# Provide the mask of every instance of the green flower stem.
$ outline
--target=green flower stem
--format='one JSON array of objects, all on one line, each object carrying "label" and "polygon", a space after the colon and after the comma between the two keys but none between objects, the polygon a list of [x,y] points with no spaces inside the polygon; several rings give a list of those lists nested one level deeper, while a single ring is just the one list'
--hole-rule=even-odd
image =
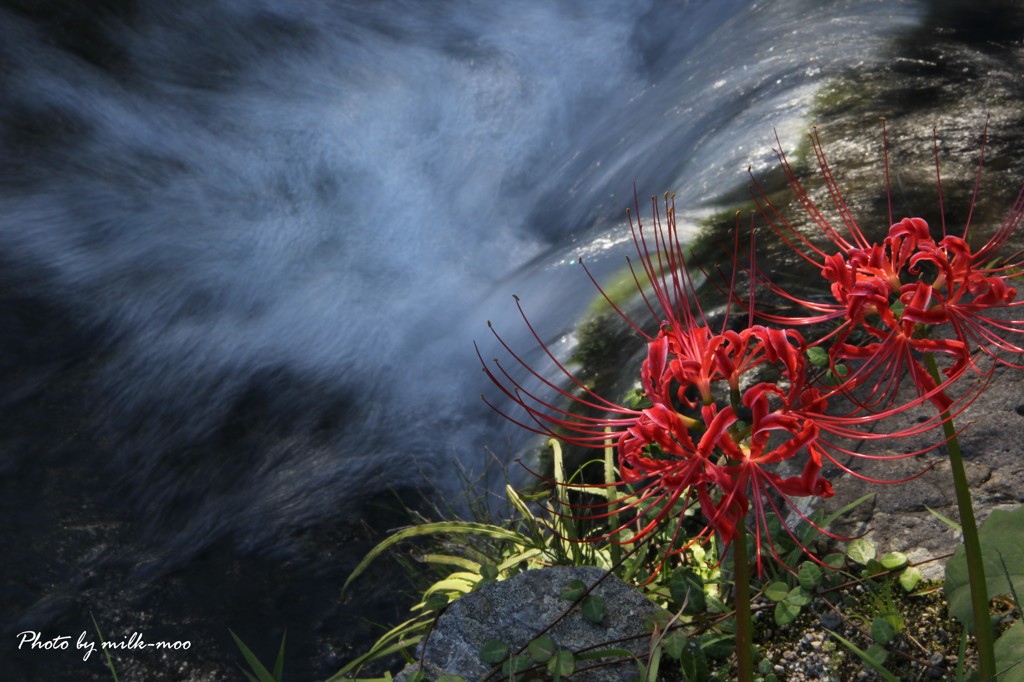
[{"label": "green flower stem", "polygon": [[[945,411],[941,414],[962,530],[975,627],[975,637],[979,659],[980,680],[994,680],[996,675],[994,647],[994,635],[989,612],[989,600],[977,524],[974,513],[971,494],[956,430],[949,412]],[[925,366],[937,384],[942,383],[939,371],[932,353],[924,353]]]},{"label": "green flower stem", "polygon": [[750,567],[747,549],[747,537],[745,525],[742,519],[737,524],[737,533],[732,542],[735,586],[735,634],[737,661],[737,681],[742,682],[752,682],[754,669],[752,652],[753,640],[750,587]]}]

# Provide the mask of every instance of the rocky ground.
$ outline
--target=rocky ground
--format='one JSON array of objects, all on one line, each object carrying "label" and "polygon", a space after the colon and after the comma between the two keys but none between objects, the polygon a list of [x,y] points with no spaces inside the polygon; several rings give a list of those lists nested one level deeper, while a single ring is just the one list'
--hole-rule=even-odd
[{"label": "rocky ground", "polygon": [[[905,483],[879,486],[846,474],[833,480],[836,496],[826,504],[826,509],[836,509],[866,494],[875,493],[873,497],[841,520],[835,529],[850,535],[866,533],[865,538],[876,543],[880,552],[903,551],[913,563],[918,563],[926,578],[942,579],[946,556],[960,543],[960,536],[929,509],[955,521],[958,515],[949,465],[943,449],[911,458],[863,463],[857,469],[866,475],[896,480],[927,468],[919,478]],[[1024,372],[1010,368],[999,368],[989,385],[955,422],[962,430],[960,440],[979,524],[996,508],[1013,508],[1024,503],[1024,389]],[[927,439],[911,439],[899,444],[902,451],[911,451],[926,444]],[[894,452],[883,447],[878,452]]]},{"label": "rocky ground", "polygon": [[[932,584],[908,595],[897,586],[892,592],[904,628],[891,645],[885,667],[902,680],[954,680],[963,628],[948,613],[941,585],[948,557],[961,542],[960,534],[937,516],[936,512],[955,522],[959,519],[949,465],[943,448],[916,457],[855,463],[858,472],[876,478],[899,479],[924,471],[917,479],[898,484],[877,485],[848,474],[833,477],[836,495],[823,506],[831,511],[871,493],[872,497],[832,525],[832,529],[848,536],[861,536],[875,544],[879,553],[902,551]],[[871,644],[870,616],[879,609],[870,590],[861,585],[849,584],[820,595],[794,622],[784,628],[776,627],[767,604],[760,615],[761,648],[780,680],[866,680],[883,679],[827,633],[832,629],[864,649]],[[1024,373],[1013,368],[997,368],[991,382],[956,420],[978,520],[981,524],[994,509],[1014,509],[1024,501]],[[935,434],[902,442],[884,441],[862,443],[864,453],[895,455],[924,447]],[[995,603],[995,608],[1004,610],[1006,627],[1021,615],[1011,604]],[[969,639],[966,660],[969,669],[973,656]],[[922,416],[907,416],[906,424]]]}]

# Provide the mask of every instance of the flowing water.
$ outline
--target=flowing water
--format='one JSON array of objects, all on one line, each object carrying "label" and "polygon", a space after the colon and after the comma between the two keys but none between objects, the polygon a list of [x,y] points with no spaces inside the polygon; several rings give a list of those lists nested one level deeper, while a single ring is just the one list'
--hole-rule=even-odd
[{"label": "flowing water", "polygon": [[598,273],[620,266],[624,252],[623,212],[633,195],[672,190],[695,215],[746,186],[745,169],[770,164],[774,128],[789,143],[803,132],[815,89],[841,69],[883,58],[889,37],[916,24],[923,9],[915,2],[769,0],[516,2],[476,0],[358,2],[221,0],[200,3],[109,0],[102,2],[6,2],[0,10],[0,383],[0,470],[4,513],[3,665],[27,679],[106,679],[98,654],[85,661],[73,651],[17,651],[15,633],[33,629],[48,637],[92,632],[91,612],[113,640],[137,631],[153,639],[193,641],[186,654],[124,653],[120,666],[142,679],[229,679],[236,676],[229,626],[269,653],[284,627],[289,635],[289,680],[327,676],[374,631],[358,618],[387,611],[392,584],[370,582],[356,606],[337,605],[337,589],[370,537],[359,528],[397,522],[374,510],[386,490],[458,493],[457,465],[480,472],[491,450],[514,453],[529,443],[479,401],[489,388],[472,348],[476,338],[486,358],[495,350],[488,319],[518,348],[532,344],[511,300],[519,293],[535,326],[558,345],[595,292],[572,262],[585,253]]}]

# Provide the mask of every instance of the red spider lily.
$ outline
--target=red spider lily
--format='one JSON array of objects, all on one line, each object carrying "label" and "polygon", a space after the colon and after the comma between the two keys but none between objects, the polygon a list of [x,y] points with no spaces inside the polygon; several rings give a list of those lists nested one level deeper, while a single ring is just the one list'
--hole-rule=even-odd
[{"label": "red spider lily", "polygon": [[[707,528],[668,553],[678,553],[713,530],[727,546],[736,536],[737,527],[752,509],[759,569],[762,537],[768,537],[768,513],[783,515],[777,497],[808,522],[814,524],[789,497],[832,497],[832,485],[820,475],[823,451],[817,444],[819,430],[815,422],[789,410],[787,406],[798,402],[803,391],[804,363],[800,335],[756,326],[740,332],[728,332],[713,338],[711,343],[721,352],[708,354],[716,358],[715,369],[708,373],[714,384],[727,384],[730,396],[738,375],[736,368],[762,369],[762,364],[781,361],[787,390],[775,383],[759,382],[745,390],[735,405],[722,405],[712,400],[701,403],[698,418],[684,416],[670,405],[660,401],[645,410],[618,440],[620,473],[623,483],[635,491],[618,501],[622,506],[601,516],[619,518],[628,511],[628,520],[602,537],[610,537],[629,529],[632,535],[620,542],[635,543],[659,529],[670,515],[675,515],[677,524],[673,536],[678,536],[685,509],[694,498],[699,501]],[[802,454],[807,458],[801,474],[787,478],[772,469]],[[675,381],[667,369],[659,375],[666,381]],[[661,353],[652,353],[661,365]],[[728,350],[736,351],[735,363]],[[668,345],[654,341],[651,347]],[[783,525],[799,545],[799,539]]]},{"label": "red spider lily", "polygon": [[[1019,252],[1009,256],[1009,264],[990,266],[982,264],[997,243],[995,237],[976,253],[972,252],[965,238],[947,235],[938,242],[924,243],[913,259],[912,267],[918,271],[923,264],[931,264],[938,271],[933,283],[918,282],[906,284],[901,299],[904,303],[903,318],[911,322],[932,326],[946,323],[952,327],[956,338],[968,348],[977,348],[1000,363],[1021,367],[1006,360],[1003,354],[1024,354],[1024,348],[1008,340],[1000,333],[1017,334],[1024,332],[1024,320],[1004,321],[992,315],[997,311],[1013,309],[1024,305],[1024,300],[1016,300],[1017,291],[1007,281],[1020,275],[1019,267],[1024,263]],[[1020,221],[1024,206],[1019,198],[1011,216],[1014,221]]]},{"label": "red spider lily", "polygon": [[[1002,321],[999,313],[1022,305],[1008,280],[1020,274],[1024,259],[1020,250],[997,262],[998,251],[1008,242],[1024,216],[1024,188],[1018,196],[1007,218],[987,243],[973,253],[969,245],[970,215],[961,236],[947,235],[943,218],[942,236],[936,241],[923,218],[905,218],[893,224],[890,211],[891,227],[881,244],[871,242],[849,212],[815,132],[810,137],[822,177],[843,224],[840,228],[830,223],[805,191],[780,148],[777,152],[783,171],[802,208],[836,250],[830,254],[795,229],[767,197],[754,179],[754,198],[773,231],[804,260],[818,268],[831,287],[834,302],[813,301],[785,291],[759,271],[754,276],[776,294],[808,311],[803,315],[789,316],[757,312],[765,321],[792,326],[837,321],[838,327],[817,343],[828,343],[832,365],[853,360],[857,367],[843,384],[850,397],[854,388],[868,386],[867,397],[855,402],[857,410],[879,412],[908,409],[928,399],[942,412],[955,407],[947,392],[968,367],[986,375],[970,358],[976,348],[1001,363],[1011,364],[1003,354],[1024,354],[1024,348],[1005,336],[1024,332],[1024,321]],[[921,363],[921,353],[939,354],[951,359],[944,378],[937,383]],[[895,408],[897,387],[902,376],[910,376],[919,399]],[[950,329],[952,338],[932,338],[930,332],[941,325]],[[978,194],[985,147],[984,138],[971,210]],[[855,333],[866,335],[868,342],[850,342]],[[962,395],[958,406],[965,407],[972,398]]]},{"label": "red spider lily", "polygon": [[[696,500],[706,523],[704,530],[678,543],[669,553],[679,552],[713,532],[727,545],[736,537],[737,527],[752,510],[760,566],[762,539],[768,531],[768,514],[780,514],[784,506],[804,516],[791,497],[831,497],[832,485],[820,475],[825,458],[839,464],[838,455],[856,454],[833,443],[826,437],[865,436],[857,429],[877,416],[834,418],[826,412],[829,395],[808,384],[807,344],[798,332],[751,324],[739,331],[726,330],[712,331],[696,296],[676,228],[675,209],[666,196],[664,224],[655,202],[654,227],[649,235],[640,221],[629,220],[642,270],[632,269],[637,286],[660,330],[652,337],[604,296],[625,321],[648,340],[647,355],[639,372],[648,407],[630,408],[604,398],[578,380],[545,345],[520,308],[521,313],[536,341],[569,384],[568,389],[536,372],[494,332],[507,352],[542,387],[531,391],[495,360],[496,372],[480,359],[488,376],[525,415],[524,419],[502,414],[531,431],[583,447],[602,448],[615,441],[622,486],[628,490],[612,507],[589,518],[627,519],[599,537],[632,545],[660,529],[674,516],[676,526],[672,538],[680,536],[685,510]],[[901,432],[904,436],[935,426],[931,424]],[[797,464],[788,477],[776,469]],[[728,298],[733,299],[735,278],[729,285]],[[653,299],[646,294],[642,281],[647,280]],[[884,438],[893,434],[874,434],[867,438]]]},{"label": "red spider lily", "polygon": [[[854,378],[863,381],[869,376],[900,377],[905,372],[911,376],[915,386],[937,406],[940,412],[948,410],[952,404],[944,389],[962,374],[970,360],[969,348],[963,341],[952,339],[933,339],[925,336],[927,319],[937,322],[946,321],[944,311],[932,307],[938,298],[936,288],[919,279],[903,284],[901,276],[920,277],[922,264],[934,245],[928,233],[928,226],[921,218],[911,218],[893,225],[882,246],[850,249],[846,254],[835,254],[826,258],[821,275],[831,283],[831,291],[840,306],[845,307],[845,319],[836,334],[830,350],[833,360],[857,360],[864,364]],[[947,379],[940,387],[920,363],[917,353],[941,353],[951,357],[954,364],[946,371]],[[851,345],[847,338],[856,330],[864,331],[873,341]],[[894,399],[895,391],[885,390],[878,392]]]}]

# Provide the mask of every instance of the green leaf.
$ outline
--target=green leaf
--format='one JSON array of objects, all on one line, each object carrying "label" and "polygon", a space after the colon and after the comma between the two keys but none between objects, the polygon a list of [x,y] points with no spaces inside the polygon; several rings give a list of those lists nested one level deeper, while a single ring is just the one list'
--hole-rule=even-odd
[{"label": "green leaf", "polygon": [[536,523],[536,518],[530,510],[523,498],[523,495],[509,484],[506,484],[505,489],[506,495],[510,501],[523,517],[524,521]]},{"label": "green leaf", "polygon": [[708,678],[708,664],[707,657],[702,647],[694,647],[692,646],[687,648],[683,656],[680,661],[680,668],[682,672],[687,680],[704,680]]},{"label": "green leaf", "polygon": [[787,603],[796,606],[801,607],[810,604],[813,600],[813,595],[802,587],[795,587],[787,593],[783,603]]},{"label": "green leaf", "polygon": [[445,578],[434,583],[427,588],[424,593],[425,598],[439,592],[450,592],[467,593],[472,591],[479,581],[479,576],[476,574],[458,572],[452,574]]},{"label": "green leaf", "polygon": [[826,371],[826,380],[833,385],[840,386],[849,374],[850,371],[848,367],[842,364],[837,364],[832,368]]},{"label": "green leaf", "polygon": [[499,571],[506,572],[521,563],[526,562],[535,557],[544,554],[542,550],[537,548],[533,548],[525,551],[513,554],[507,559],[498,565]]},{"label": "green leaf", "polygon": [[814,346],[807,349],[806,354],[811,365],[818,367],[824,367],[828,365],[828,354],[826,350],[819,346]]},{"label": "green leaf", "polygon": [[588,620],[594,623],[601,623],[604,617],[605,605],[605,599],[597,595],[589,595],[584,600],[581,606],[583,616]]},{"label": "green leaf", "polygon": [[668,656],[675,660],[680,660],[688,645],[688,638],[684,632],[680,629],[676,629],[666,635],[662,641],[663,649]]},{"label": "green leaf", "polygon": [[958,534],[962,533],[962,525],[933,509],[926,506],[925,508],[935,517],[951,528],[954,532]]},{"label": "green leaf", "polygon": [[705,593],[705,598],[707,605],[707,611],[710,613],[725,614],[732,612],[732,607],[716,597]]},{"label": "green leaf", "polygon": [[[116,670],[116,668],[110,654],[110,647],[103,646],[105,640],[97,621],[90,610],[90,616],[101,645],[103,651],[106,664],[110,672],[114,682],[120,682]],[[251,675],[243,670],[243,673],[252,679]]]},{"label": "green leaf", "polygon": [[421,562],[442,565],[450,565],[459,567],[467,571],[475,572],[479,572],[481,567],[479,563],[463,557],[439,554],[432,554],[428,553],[417,559]]},{"label": "green leaf", "polygon": [[782,626],[787,625],[797,618],[800,612],[801,607],[786,601],[782,601],[776,604],[774,612],[775,621],[777,625]]},{"label": "green leaf", "polygon": [[895,634],[894,628],[890,622],[884,618],[880,617],[875,617],[872,622],[871,629],[871,634],[874,641],[881,645],[887,644],[894,638]]},{"label": "green leaf", "polygon": [[640,679],[644,682],[653,682],[659,679],[659,675],[660,667],[663,651],[662,647],[655,647],[650,653],[647,659],[646,664],[642,663],[639,664],[641,675]]},{"label": "green leaf", "polygon": [[644,628],[648,632],[654,632],[655,630],[662,632],[666,630],[672,618],[672,614],[664,610],[660,610],[645,618]]},{"label": "green leaf", "polygon": [[414,647],[422,640],[429,624],[433,622],[433,618],[420,615],[406,621],[394,627],[379,637],[369,650],[346,664],[325,682],[336,682],[352,679],[360,669],[368,663]]},{"label": "green leaf", "polygon": [[443,521],[439,522],[421,524],[400,530],[384,540],[371,550],[357,566],[344,584],[341,591],[343,596],[351,582],[362,574],[374,560],[396,544],[408,539],[427,535],[442,534],[471,534],[514,543],[525,547],[530,545],[530,539],[520,534],[495,525],[460,521]]},{"label": "green leaf", "polygon": [[733,635],[729,634],[718,634],[711,632],[701,635],[698,639],[698,647],[709,657],[720,660],[724,660],[731,656],[735,653],[735,639]]},{"label": "green leaf", "polygon": [[497,566],[492,564],[485,564],[480,567],[480,574],[483,579],[492,581],[497,579],[499,575],[499,570]]},{"label": "green leaf", "polygon": [[831,553],[823,558],[823,563],[834,569],[838,570],[844,568],[846,561],[846,556],[841,553]]},{"label": "green leaf", "polygon": [[587,585],[582,580],[574,579],[565,584],[560,591],[560,597],[565,600],[570,601],[576,601],[582,598],[587,592]]},{"label": "green leaf", "polygon": [[876,493],[869,493],[845,505],[832,513],[823,519],[819,526],[824,527],[828,527],[838,519],[845,516],[850,512],[868,500],[876,496]]},{"label": "green leaf", "polygon": [[887,570],[896,570],[904,567],[909,563],[906,555],[901,552],[891,552],[882,556],[879,560],[880,565]]},{"label": "green leaf", "polygon": [[996,668],[999,673],[997,679],[1001,682],[1024,682],[1024,656],[1024,621],[1018,621],[998,638],[994,645],[996,662]]},{"label": "green leaf", "polygon": [[563,677],[571,675],[575,669],[575,658],[571,651],[560,650],[548,661],[547,666],[548,671],[554,676]]},{"label": "green leaf", "polygon": [[876,644],[872,644],[867,650],[862,650],[853,643],[840,635],[830,630],[825,630],[839,641],[848,649],[857,655],[867,666],[871,668],[883,678],[887,682],[900,682],[898,678],[882,666],[887,655],[886,651]]},{"label": "green leaf", "polygon": [[786,583],[777,581],[769,584],[765,589],[764,593],[767,598],[775,602],[780,602],[784,600],[788,594],[790,589]]},{"label": "green leaf", "polygon": [[285,641],[287,632],[286,630],[283,634],[277,657],[275,661],[275,667],[273,673],[272,672],[275,682],[280,682],[283,678],[284,655],[285,651]]},{"label": "green leaf", "polygon": [[[1024,593],[1024,505],[1010,511],[995,509],[979,530],[982,558],[988,591],[990,597],[1008,594],[1015,590],[1019,593]],[[960,545],[947,563],[944,588],[950,614],[960,620],[970,631],[974,632],[974,623],[964,547]]]},{"label": "green leaf", "polygon": [[406,681],[409,682],[426,682],[426,675],[423,670],[418,669],[412,672],[407,676]]},{"label": "green leaf", "polygon": [[448,605],[450,600],[447,594],[436,592],[429,595],[424,602],[423,609],[429,611],[442,609]]},{"label": "green leaf", "polygon": [[531,658],[534,662],[541,663],[548,661],[555,654],[557,647],[553,640],[547,636],[542,636],[535,639],[529,643],[527,650]]},{"label": "green leaf", "polygon": [[683,608],[683,612],[687,614],[703,613],[706,609],[707,604],[703,580],[699,575],[692,571],[684,568],[679,568],[672,573],[669,582],[669,588],[672,599],[675,603]]},{"label": "green leaf", "polygon": [[847,547],[847,556],[853,561],[862,565],[867,565],[876,555],[875,544],[860,538],[851,541]]},{"label": "green leaf", "polygon": [[437,678],[436,682],[466,682],[466,680],[461,676],[453,674],[442,674]]},{"label": "green leaf", "polygon": [[531,667],[532,663],[529,657],[521,654],[510,656],[502,665],[502,674],[506,677],[510,677],[514,674],[522,673]]},{"label": "green leaf", "polygon": [[482,662],[492,665],[500,663],[508,657],[509,649],[505,643],[497,639],[491,639],[484,643],[479,653],[479,657]]},{"label": "green leaf", "polygon": [[922,579],[922,572],[916,567],[909,567],[902,571],[898,580],[903,589],[907,592],[912,592]]},{"label": "green leaf", "polygon": [[811,561],[804,561],[801,565],[798,571],[798,578],[801,587],[809,592],[812,591],[820,585],[823,577],[822,572],[818,565]]},{"label": "green leaf", "polygon": [[883,646],[876,644],[871,644],[865,651],[869,659],[876,662],[880,665],[888,658],[888,652]]},{"label": "green leaf", "polygon": [[[229,632],[246,661],[255,675],[255,679],[259,682],[281,682],[280,679],[271,674],[250,649],[230,628]],[[247,677],[253,677],[247,673],[246,673]],[[282,639],[282,648],[284,643]]]}]

